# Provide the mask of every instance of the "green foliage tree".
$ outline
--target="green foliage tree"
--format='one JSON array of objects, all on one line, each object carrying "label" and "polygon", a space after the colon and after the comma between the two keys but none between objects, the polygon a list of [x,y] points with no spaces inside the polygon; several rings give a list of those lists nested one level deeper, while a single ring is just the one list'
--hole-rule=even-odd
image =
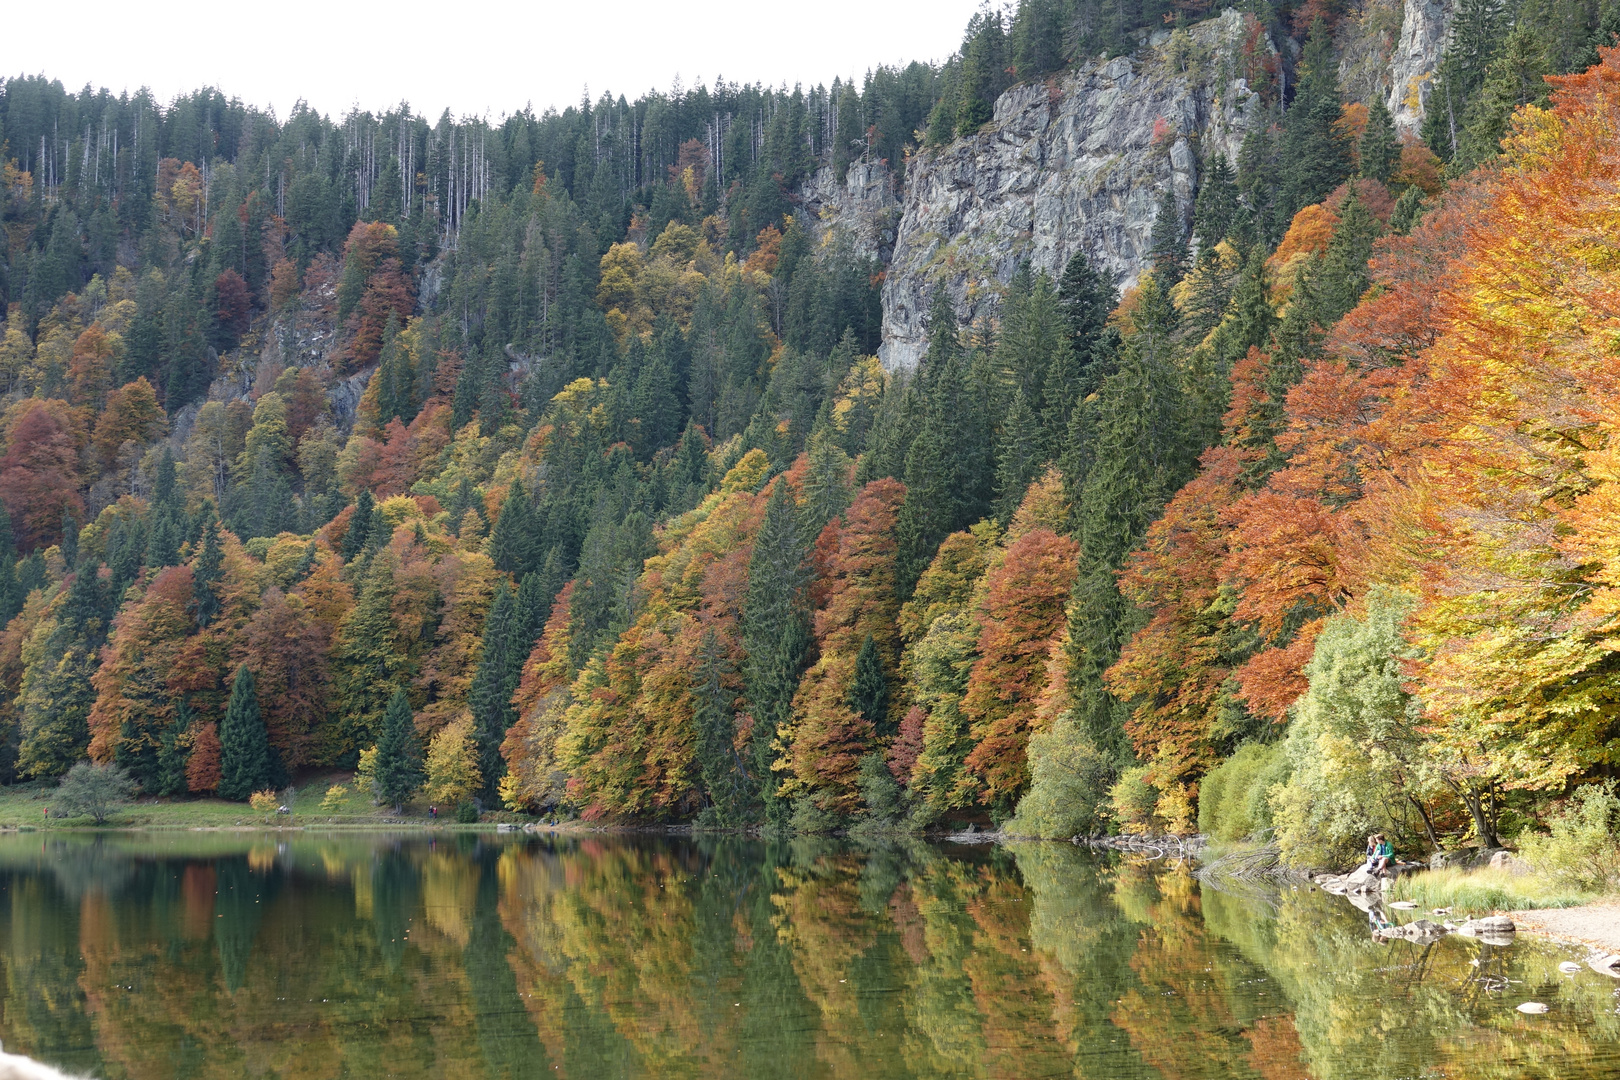
[{"label": "green foliage tree", "polygon": [[422,784],[424,777],[420,748],[415,730],[413,715],[407,694],[401,689],[395,691],[389,700],[375,750],[376,754],[372,774],[375,793],[382,803],[394,805],[396,814],[402,812],[403,805]]},{"label": "green foliage tree", "polygon": [[135,785],[120,766],[113,764],[96,765],[86,761],[80,761],[71,768],[59,783],[53,796],[58,815],[62,817],[90,816],[97,825],[105,824],[111,814],[119,807],[129,803],[134,793]]},{"label": "green foliage tree", "polygon": [[220,728],[221,776],[217,791],[221,798],[243,802],[255,792],[273,786],[276,770],[257,696],[254,677],[245,664],[237,670],[225,716]]}]

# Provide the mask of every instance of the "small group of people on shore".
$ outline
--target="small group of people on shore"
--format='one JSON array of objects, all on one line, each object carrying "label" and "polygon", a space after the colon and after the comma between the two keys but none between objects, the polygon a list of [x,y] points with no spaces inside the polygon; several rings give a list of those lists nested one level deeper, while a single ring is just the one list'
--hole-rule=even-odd
[{"label": "small group of people on shore", "polygon": [[1388,872],[1393,862],[1393,847],[1383,833],[1376,833],[1368,836],[1367,840],[1365,868],[1374,876],[1381,876]]}]

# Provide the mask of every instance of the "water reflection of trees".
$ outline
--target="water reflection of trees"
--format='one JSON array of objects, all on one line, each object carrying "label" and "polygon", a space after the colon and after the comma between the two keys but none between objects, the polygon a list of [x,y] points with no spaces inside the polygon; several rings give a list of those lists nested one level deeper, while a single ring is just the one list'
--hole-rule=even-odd
[{"label": "water reflection of trees", "polygon": [[[1611,1055],[1620,1036],[1608,985],[1559,977],[1552,953],[1521,946],[1374,944],[1358,921],[1317,893],[1285,892],[1272,907],[1201,890],[1192,876],[1051,844],[961,850],[902,843],[859,848],[825,841],[570,839],[498,844],[469,837],[430,843],[319,838],[218,845],[200,858],[130,844],[62,850],[60,861],[0,839],[5,1005],[0,1040],[14,1048],[104,1076],[336,1076],[1001,1077],[1338,1077],[1417,1074],[1427,1068],[1465,1076],[1576,1075],[1571,1063]],[[1556,1004],[1553,1013],[1525,1023],[1510,1007],[1529,996]]]}]

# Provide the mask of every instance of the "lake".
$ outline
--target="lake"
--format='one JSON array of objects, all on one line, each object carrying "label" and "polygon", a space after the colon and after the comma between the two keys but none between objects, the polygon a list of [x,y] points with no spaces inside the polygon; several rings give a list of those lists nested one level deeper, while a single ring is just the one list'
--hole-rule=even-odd
[{"label": "lake", "polygon": [[[0,838],[0,961],[5,969],[0,1036],[6,1050],[98,1077],[491,1077],[1040,1077],[1135,1078],[1612,1077],[1620,1074],[1620,983],[1589,971],[1562,976],[1556,965],[1581,951],[1527,939],[1505,948],[1453,936],[1433,945],[1373,942],[1365,917],[1342,900],[1305,888],[1240,897],[1205,889],[1183,868],[1058,844],[865,846],[809,839],[776,843],[703,837],[316,834],[290,833],[11,834]],[[1514,1011],[1526,999],[1551,1005],[1545,1016]]]}]

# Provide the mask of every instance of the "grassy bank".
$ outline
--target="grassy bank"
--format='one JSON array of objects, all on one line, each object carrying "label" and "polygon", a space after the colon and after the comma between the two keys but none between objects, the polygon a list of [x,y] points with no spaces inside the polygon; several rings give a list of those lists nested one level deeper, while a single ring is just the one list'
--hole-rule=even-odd
[{"label": "grassy bank", "polygon": [[[210,798],[184,799],[141,799],[116,809],[102,828],[184,829],[254,827],[369,827],[404,828],[428,826],[455,827],[453,808],[441,808],[437,820],[430,817],[427,804],[405,806],[403,815],[395,815],[392,807],[372,806],[370,799],[350,789],[333,807],[322,807],[327,789],[334,784],[347,784],[351,777],[345,773],[310,780],[296,790],[288,815],[263,814],[242,803]],[[53,804],[54,784],[31,783],[0,787],[0,828],[84,829],[96,827],[90,817],[62,818]],[[501,814],[499,818],[516,820],[515,815]]]},{"label": "grassy bank", "polygon": [[1473,870],[1445,869],[1402,874],[1387,894],[1387,899],[1414,901],[1422,911],[1444,906],[1459,915],[1486,912],[1575,907],[1598,900],[1601,895],[1558,884],[1534,873],[1516,873],[1510,870],[1484,867]]}]

